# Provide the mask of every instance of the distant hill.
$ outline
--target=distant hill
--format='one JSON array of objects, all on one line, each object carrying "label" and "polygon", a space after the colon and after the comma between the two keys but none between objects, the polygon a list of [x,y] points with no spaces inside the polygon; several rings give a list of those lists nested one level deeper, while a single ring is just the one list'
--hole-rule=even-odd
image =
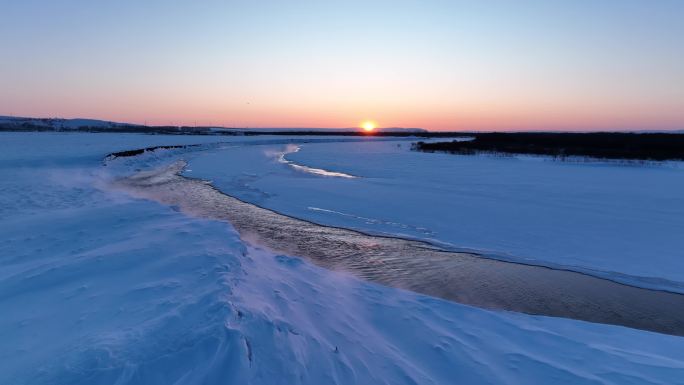
[{"label": "distant hill", "polygon": [[45,118],[14,117],[0,116],[0,129],[9,130],[22,130],[31,131],[36,130],[41,131],[48,130],[61,131],[85,129],[89,128],[108,129],[119,129],[125,127],[136,127],[136,125],[124,123],[119,123],[107,121],[91,119],[77,119]]}]

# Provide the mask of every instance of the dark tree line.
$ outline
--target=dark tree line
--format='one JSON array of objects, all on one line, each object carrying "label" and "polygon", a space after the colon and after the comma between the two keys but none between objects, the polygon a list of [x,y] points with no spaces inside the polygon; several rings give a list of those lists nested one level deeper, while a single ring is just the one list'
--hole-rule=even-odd
[{"label": "dark tree line", "polygon": [[560,158],[571,157],[587,157],[607,159],[646,160],[656,161],[677,160],[684,160],[684,134],[666,133],[483,133],[473,135],[475,140],[467,141],[433,142],[434,143],[419,142],[414,145],[415,150],[430,152],[446,152],[460,154],[486,153],[546,155]]}]

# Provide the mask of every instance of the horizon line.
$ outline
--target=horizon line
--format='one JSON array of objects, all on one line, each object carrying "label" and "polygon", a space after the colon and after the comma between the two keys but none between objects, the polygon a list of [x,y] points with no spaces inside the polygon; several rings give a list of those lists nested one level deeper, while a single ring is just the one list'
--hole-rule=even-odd
[{"label": "horizon line", "polygon": [[[344,132],[354,132],[362,130],[362,128],[350,126],[346,127],[300,126],[238,126],[216,125],[210,124],[206,125],[174,124],[150,124],[125,121],[109,120],[101,118],[81,117],[73,117],[51,116],[45,117],[10,115],[0,114],[0,119],[5,118],[35,120],[62,120],[66,121],[81,120],[95,121],[125,126],[136,126],[153,128],[156,127],[167,127],[210,128],[234,130],[275,130],[279,131],[292,130],[326,130],[335,131],[350,130]],[[400,130],[418,130],[426,132],[459,133],[518,132],[570,132],[579,133],[602,132],[669,132],[680,133],[684,131],[684,127],[660,128],[601,128],[597,127],[593,128],[551,128],[547,129],[529,128],[521,128],[501,127],[486,129],[455,129],[437,130],[419,127],[387,126],[385,127],[376,127],[376,131],[393,129]]]}]

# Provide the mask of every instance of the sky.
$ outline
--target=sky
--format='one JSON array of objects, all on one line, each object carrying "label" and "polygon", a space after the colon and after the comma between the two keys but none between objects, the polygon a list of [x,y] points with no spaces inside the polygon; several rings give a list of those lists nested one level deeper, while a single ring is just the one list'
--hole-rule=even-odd
[{"label": "sky", "polygon": [[160,125],[216,125],[235,127],[354,127],[370,119],[385,127],[419,127],[431,130],[577,130],[684,129],[684,0],[473,1],[438,0],[394,1],[270,1],[182,1],[0,0],[0,115],[73,118],[78,117]]}]

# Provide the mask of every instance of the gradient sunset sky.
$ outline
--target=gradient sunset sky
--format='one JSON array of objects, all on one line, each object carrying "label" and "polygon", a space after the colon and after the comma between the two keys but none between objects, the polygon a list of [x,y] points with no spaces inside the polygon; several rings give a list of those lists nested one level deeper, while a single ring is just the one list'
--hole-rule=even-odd
[{"label": "gradient sunset sky", "polygon": [[218,125],[240,127],[352,127],[369,118],[382,126],[421,127],[433,130],[543,130],[684,129],[684,0],[478,1],[112,1],[0,0],[0,115],[51,117],[82,117],[151,124]]}]

